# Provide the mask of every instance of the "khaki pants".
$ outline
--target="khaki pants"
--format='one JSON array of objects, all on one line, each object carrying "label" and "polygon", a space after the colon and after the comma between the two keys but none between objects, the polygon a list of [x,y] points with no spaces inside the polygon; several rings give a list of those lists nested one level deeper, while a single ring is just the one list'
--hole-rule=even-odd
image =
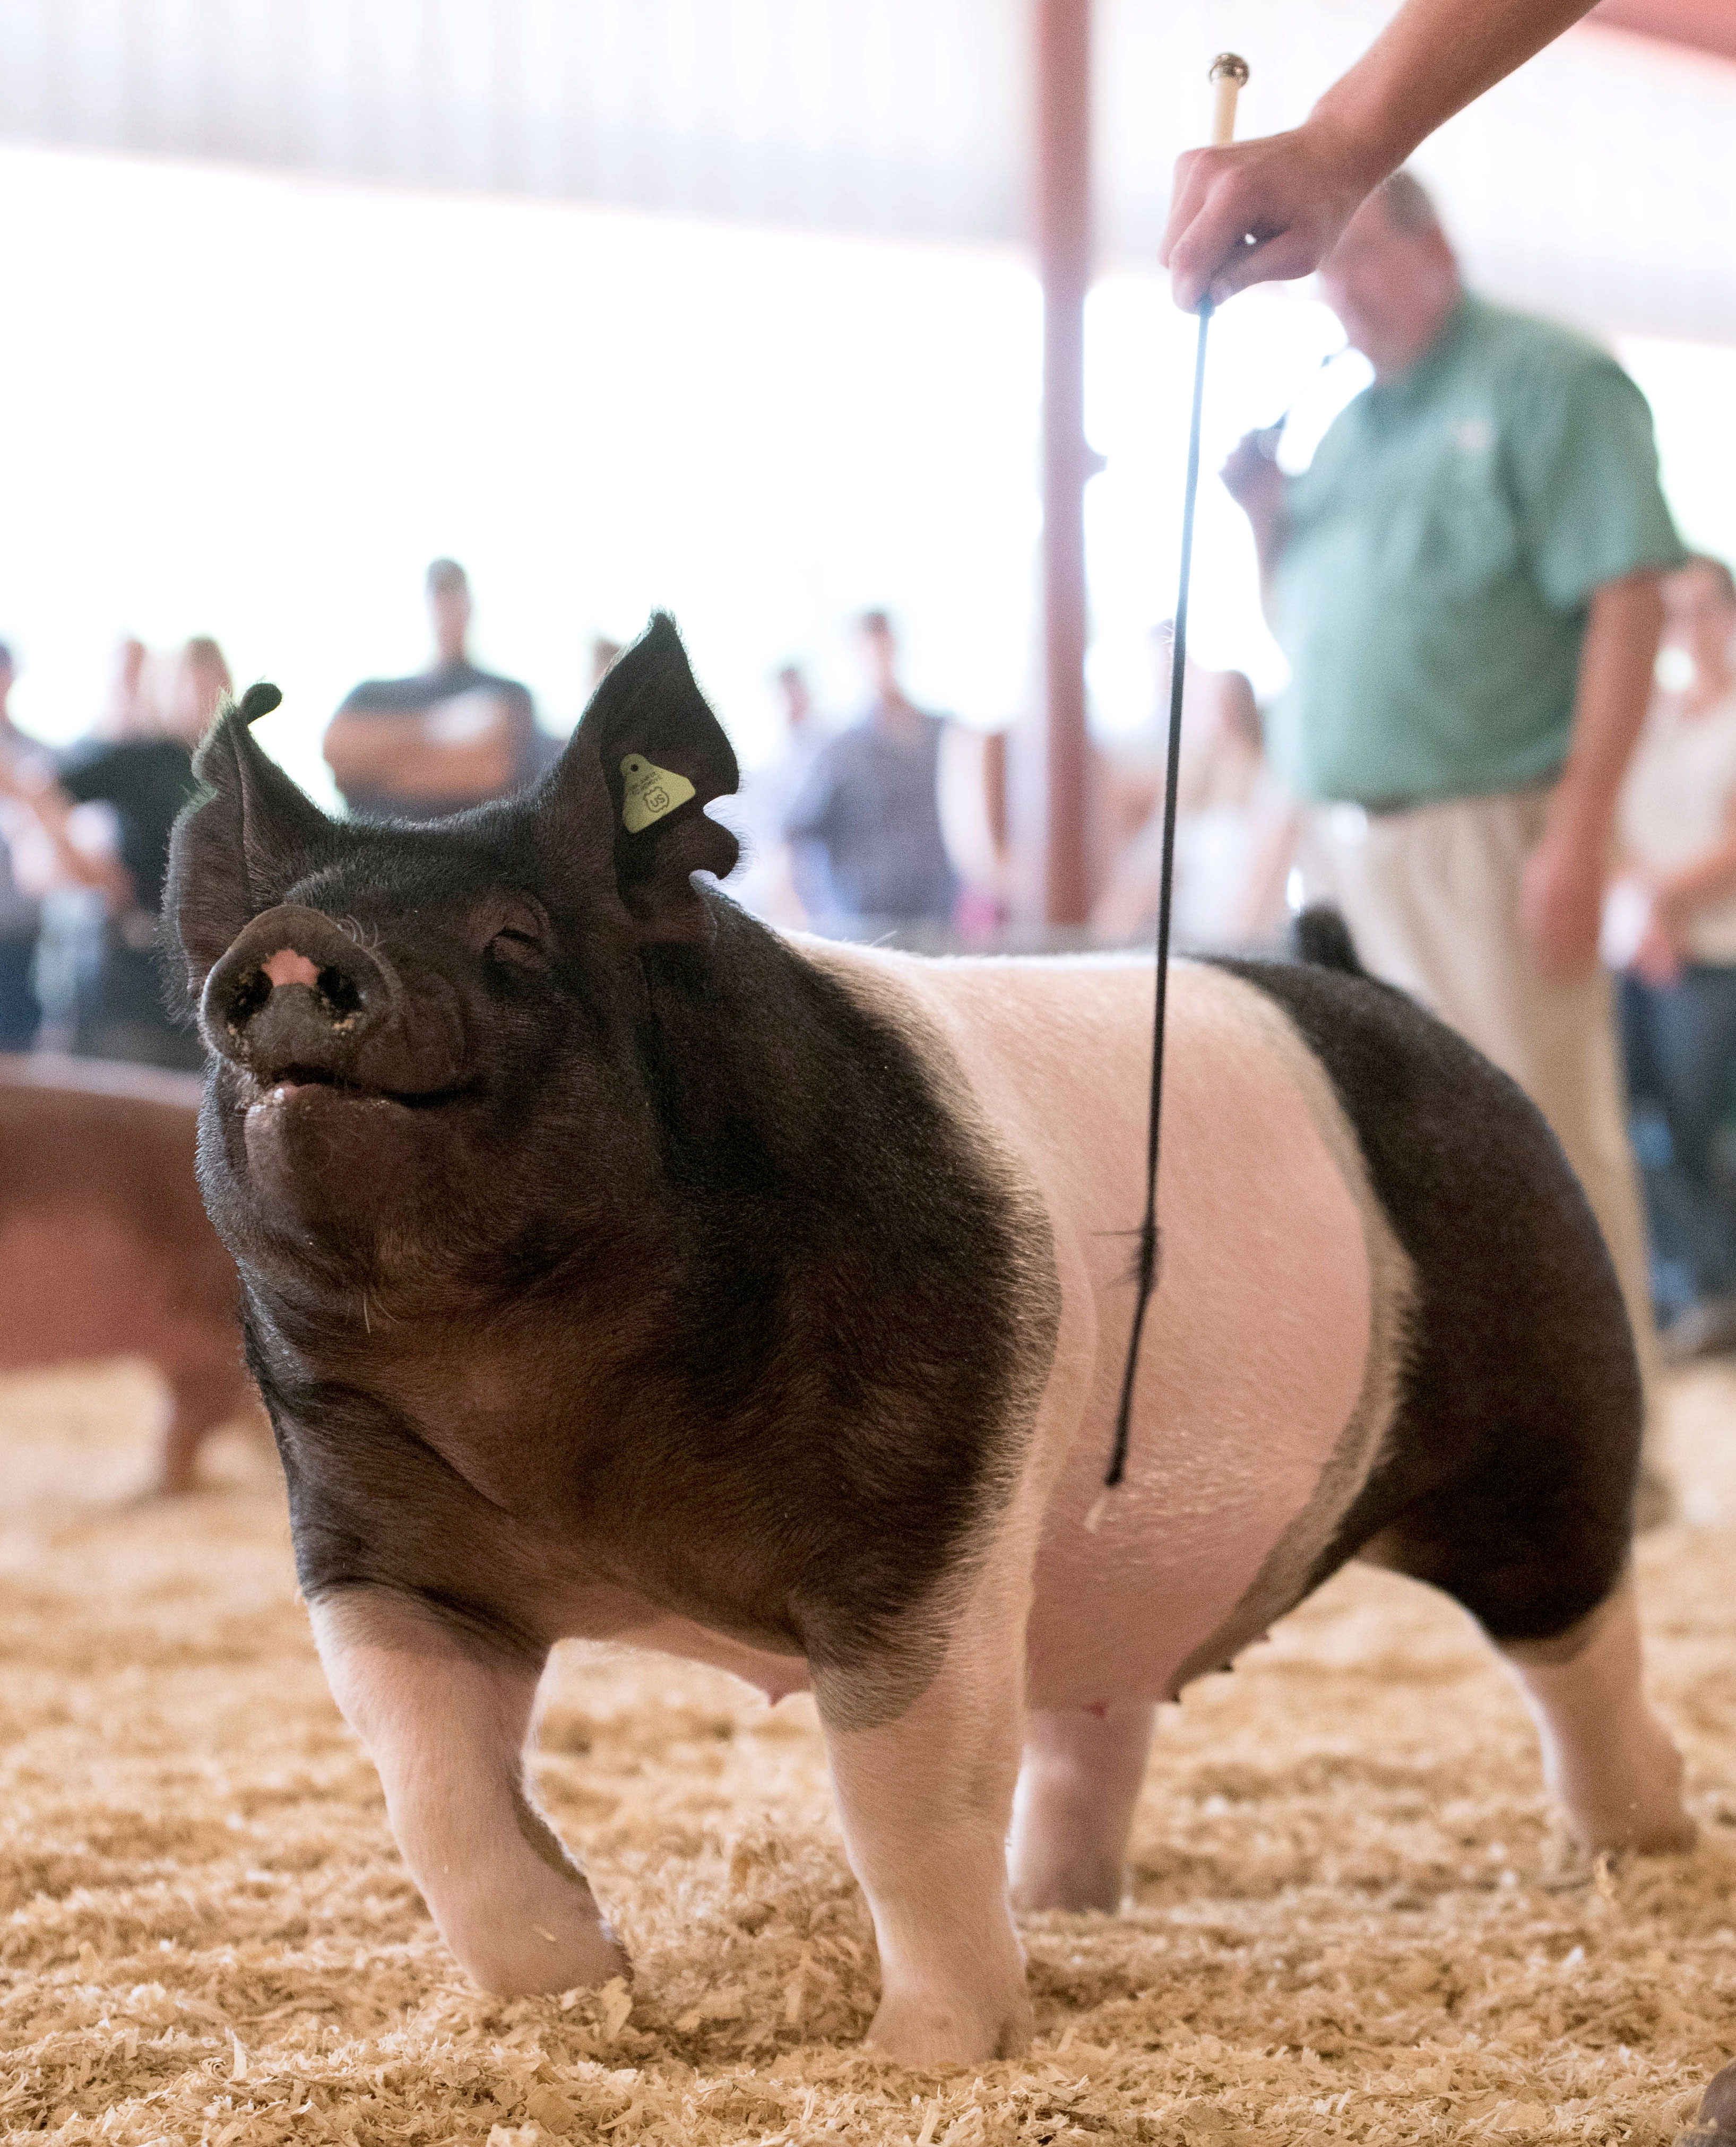
[{"label": "khaki pants", "polygon": [[1582,1184],[1608,1245],[1628,1309],[1648,1390],[1656,1370],[1656,1340],[1647,1269],[1647,1241],[1637,1174],[1630,1148],[1610,980],[1601,968],[1582,982],[1553,982],[1540,973],[1518,922],[1523,865],[1542,833],[1545,793],[1536,789],[1374,814],[1346,805],[1316,808],[1306,816],[1298,857],[1306,899],[1334,902],[1342,910],[1367,968],[1405,989],[1464,1035],[1527,1091],[1543,1112]]}]

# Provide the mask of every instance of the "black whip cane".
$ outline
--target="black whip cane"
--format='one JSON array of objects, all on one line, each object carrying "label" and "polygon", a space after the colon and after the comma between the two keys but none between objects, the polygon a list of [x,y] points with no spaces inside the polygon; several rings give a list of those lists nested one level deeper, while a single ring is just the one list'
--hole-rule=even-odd
[{"label": "black whip cane", "polygon": [[[1213,307],[1208,295],[1200,303],[1185,483],[1179,573],[1173,643],[1158,923],[1153,1034],[1146,1163],[1146,1203],[1139,1234],[1136,1299],[1104,1490],[1092,1508],[1085,1525],[1094,1532],[1105,1515],[1109,1495],[1124,1479],[1133,1400],[1145,1320],[1158,1277],[1159,1250],[1157,1203],[1178,788],[1187,653],[1188,618],[1208,334]],[[1213,61],[1208,77],[1215,87],[1212,144],[1223,145],[1233,138],[1237,98],[1250,73],[1247,63],[1234,53],[1223,53]]]}]

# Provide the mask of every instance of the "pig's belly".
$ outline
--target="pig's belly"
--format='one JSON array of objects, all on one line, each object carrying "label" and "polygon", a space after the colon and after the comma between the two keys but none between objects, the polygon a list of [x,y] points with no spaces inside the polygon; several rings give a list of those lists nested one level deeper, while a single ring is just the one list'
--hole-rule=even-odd
[{"label": "pig's belly", "polygon": [[1245,1099],[1234,1093],[1254,1069],[1220,1066],[1215,1093],[1184,1076],[1178,1084],[1160,1194],[1164,1260],[1143,1349],[1127,1477],[1093,1534],[1084,1524],[1101,1491],[1132,1305],[1121,1248],[1107,1278],[1097,1254],[1098,1334],[1094,1386],[1048,1506],[1028,1631],[1028,1689],[1035,1708],[1068,1709],[1173,1696],[1179,1680],[1221,1663],[1297,1599],[1303,1577],[1365,1474],[1378,1433],[1363,1401],[1374,1321],[1363,1193],[1353,1192],[1299,1085],[1268,1075],[1258,1083],[1258,1140],[1228,1139]]}]

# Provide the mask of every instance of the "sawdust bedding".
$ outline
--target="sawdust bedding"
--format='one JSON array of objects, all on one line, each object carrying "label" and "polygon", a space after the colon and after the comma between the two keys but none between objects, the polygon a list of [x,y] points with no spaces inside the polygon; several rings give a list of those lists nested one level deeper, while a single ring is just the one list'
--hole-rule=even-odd
[{"label": "sawdust bedding", "polygon": [[1569,1850],[1548,1814],[1522,1709],[1459,1612],[1418,1588],[1367,1570],[1343,1575],[1243,1661],[1166,1712],[1135,1834],[1132,1906],[1122,1918],[1038,1916],[1026,1925],[1038,2035],[1019,2061],[918,2075],[855,2048],[877,1994],[872,1933],[842,1854],[810,1704],[770,1709],[718,1674],[628,1656],[561,1659],[541,1737],[541,1783],[638,1964],[633,1988],[503,2004],[472,1990],[449,1963],[389,1841],[379,1789],[327,1697],[293,1584],[280,1489],[268,1454],[235,1434],[214,1456],[218,1487],[178,1507],[127,1503],[143,1469],[153,1392],[144,1373],[124,1369],[0,1385],[0,2138],[7,2141],[413,2144],[898,2142],[928,2147],[1131,2139],[1178,2143],[1670,2139],[1736,2037],[1736,1378],[1702,1372],[1672,1390],[1672,1433],[1688,1517],[1643,1544],[1639,1562],[1656,1694],[1687,1752],[1703,1846],[1684,1860],[1591,1869]]}]

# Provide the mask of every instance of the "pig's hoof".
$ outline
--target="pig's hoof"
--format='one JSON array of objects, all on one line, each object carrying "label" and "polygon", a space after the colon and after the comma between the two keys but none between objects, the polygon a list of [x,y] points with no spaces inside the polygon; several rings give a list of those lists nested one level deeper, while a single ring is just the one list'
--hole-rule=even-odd
[{"label": "pig's hoof", "polygon": [[1636,1834],[1631,1845],[1635,1853],[1646,1855],[1686,1854],[1695,1847],[1698,1839],[1698,1829],[1695,1822],[1683,1810],[1670,1819]]},{"label": "pig's hoof", "polygon": [[1648,1714],[1641,1721],[1640,1733],[1612,1763],[1588,1776],[1582,1773],[1575,1795],[1565,1799],[1576,1831],[1589,1851],[1659,1854],[1683,1853],[1693,1848],[1698,1833],[1682,1802],[1684,1764],[1663,1725]]},{"label": "pig's hoof", "polygon": [[1703,2096],[1694,2124],[1678,2135],[1676,2147],[1736,2147],[1736,2063],[1725,2067],[1713,2078]]},{"label": "pig's hoof", "polygon": [[883,2000],[865,2039],[903,2064],[918,2069],[948,2063],[968,2064],[1018,2055],[1028,2047],[1032,2035],[1029,2000],[1022,1985],[1015,1999],[1003,2009],[983,2009],[940,1997],[913,1994],[890,1995]]},{"label": "pig's hoof", "polygon": [[1695,1823],[1679,1805],[1673,1811],[1665,1810],[1648,1814],[1636,1809],[1604,1824],[1583,1825],[1579,1830],[1587,1849],[1592,1854],[1658,1855],[1685,1854],[1695,1848],[1698,1834]]},{"label": "pig's hoof", "polygon": [[528,1930],[503,1935],[497,1944],[470,1949],[463,1963],[474,1980],[483,1989],[498,1996],[513,1997],[559,1992],[575,1987],[598,1987],[617,1977],[631,1979],[631,1962],[605,1924],[588,1929],[563,1930],[534,1922]]}]

